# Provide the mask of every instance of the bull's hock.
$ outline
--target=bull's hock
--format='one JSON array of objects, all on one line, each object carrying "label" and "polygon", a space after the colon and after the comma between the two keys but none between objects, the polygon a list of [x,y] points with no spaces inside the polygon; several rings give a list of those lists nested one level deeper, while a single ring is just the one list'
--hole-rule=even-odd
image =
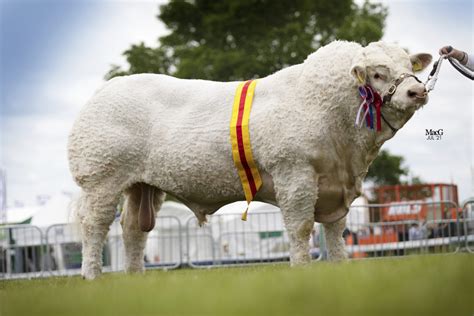
[{"label": "bull's hock", "polygon": [[[218,82],[199,80],[184,80],[158,74],[141,74],[114,78],[101,87],[83,108],[74,124],[69,139],[68,150],[70,169],[75,181],[83,190],[76,204],[80,218],[83,238],[83,256],[82,275],[91,280],[100,274],[102,245],[114,215],[114,210],[121,196],[126,196],[122,219],[127,271],[143,271],[143,251],[147,234],[140,229],[138,222],[142,191],[139,185],[146,184],[154,189],[148,191],[148,208],[158,212],[166,192],[191,208],[201,223],[223,205],[246,198],[233,159],[229,128],[235,91],[240,82]],[[395,45],[377,42],[364,47],[352,42],[336,41],[316,51],[301,64],[289,67],[259,80],[256,87],[248,125],[253,158],[261,176],[262,185],[254,199],[277,205],[281,208],[291,244],[291,264],[299,264],[309,262],[308,240],[315,220],[324,223],[330,259],[338,260],[345,257],[342,232],[349,205],[358,194],[369,166],[384,142],[394,136],[394,132],[384,123],[379,132],[353,126],[361,102],[357,87],[368,84],[382,96],[401,74],[413,74],[413,64],[420,70],[427,66],[432,57],[426,54],[409,55],[401,48]],[[416,110],[427,102],[427,98],[415,98],[411,92],[421,90],[420,84],[411,76],[399,83],[389,102],[381,106],[381,113],[397,131],[407,122]]]}]

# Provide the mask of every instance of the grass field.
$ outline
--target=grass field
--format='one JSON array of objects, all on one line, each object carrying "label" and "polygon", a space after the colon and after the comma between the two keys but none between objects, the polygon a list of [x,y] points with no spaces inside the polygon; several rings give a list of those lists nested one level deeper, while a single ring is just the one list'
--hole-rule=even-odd
[{"label": "grass field", "polygon": [[143,275],[107,274],[94,281],[85,281],[78,277],[69,277],[14,281],[0,281],[1,315],[101,315],[262,315],[451,315],[474,315],[474,255],[448,255],[416,256],[402,258],[351,261],[338,264],[316,262],[309,266],[291,269],[287,264],[201,270],[148,271]]}]

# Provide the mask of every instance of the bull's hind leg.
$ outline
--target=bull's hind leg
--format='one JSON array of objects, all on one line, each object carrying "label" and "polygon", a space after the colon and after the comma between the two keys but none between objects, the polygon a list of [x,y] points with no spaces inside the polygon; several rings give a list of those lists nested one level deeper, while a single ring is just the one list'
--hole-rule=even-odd
[{"label": "bull's hind leg", "polygon": [[82,241],[82,276],[87,279],[94,279],[101,273],[102,263],[102,252],[105,240],[110,226],[113,221],[118,200],[118,194],[101,194],[83,193],[80,203],[79,217],[81,225]]},{"label": "bull's hind leg", "polygon": [[347,253],[345,249],[345,245],[343,237],[343,232],[346,226],[346,219],[345,217],[335,222],[328,224],[323,224],[328,253],[328,259],[331,261],[339,261],[343,260],[347,258]]},{"label": "bull's hind leg", "polygon": [[[154,219],[150,220],[149,215],[154,216],[157,214],[147,214],[146,211],[158,212],[164,200],[165,194],[156,188],[143,183],[140,183],[133,186],[125,192],[126,198],[121,219],[121,223],[123,230],[123,238],[125,249],[125,268],[126,272],[142,272],[144,269],[144,250],[149,230],[153,229]],[[153,205],[152,209],[143,209],[148,207]],[[143,217],[148,217],[144,221]]]},{"label": "bull's hind leg", "polygon": [[309,252],[310,248],[309,243],[311,233],[315,223],[314,212],[314,207],[317,197],[317,178],[312,168],[308,167],[295,167],[286,172],[279,172],[272,175],[275,187],[277,201],[282,211],[284,222],[289,236],[290,244],[290,261],[292,266],[309,263],[311,259]]}]

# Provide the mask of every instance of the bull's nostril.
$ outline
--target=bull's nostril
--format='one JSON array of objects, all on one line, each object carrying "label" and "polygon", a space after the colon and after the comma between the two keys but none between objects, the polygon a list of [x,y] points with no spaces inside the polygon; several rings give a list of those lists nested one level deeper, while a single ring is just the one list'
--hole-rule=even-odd
[{"label": "bull's nostril", "polygon": [[417,93],[411,90],[407,90],[409,91],[407,93],[409,97],[413,98],[417,96]]}]

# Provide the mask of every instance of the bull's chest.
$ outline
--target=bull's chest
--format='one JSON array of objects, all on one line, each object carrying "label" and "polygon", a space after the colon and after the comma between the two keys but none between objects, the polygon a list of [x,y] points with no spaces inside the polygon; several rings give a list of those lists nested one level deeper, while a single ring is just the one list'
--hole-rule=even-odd
[{"label": "bull's chest", "polygon": [[317,222],[326,223],[333,222],[343,217],[347,214],[349,206],[357,195],[357,185],[354,183],[349,183],[340,179],[327,177],[323,175],[320,178],[318,182],[318,197],[315,206],[315,219]]},{"label": "bull's chest", "polygon": [[[323,223],[328,223],[336,221],[346,215],[349,207],[353,200],[359,193],[360,188],[359,181],[344,181],[344,179],[338,178],[333,172],[332,177],[323,174],[318,177],[318,186],[314,188],[317,192],[317,199],[314,207],[315,221]],[[277,205],[275,199],[275,193],[272,178],[268,173],[262,173],[263,185],[262,190],[258,193],[259,200]]]}]

